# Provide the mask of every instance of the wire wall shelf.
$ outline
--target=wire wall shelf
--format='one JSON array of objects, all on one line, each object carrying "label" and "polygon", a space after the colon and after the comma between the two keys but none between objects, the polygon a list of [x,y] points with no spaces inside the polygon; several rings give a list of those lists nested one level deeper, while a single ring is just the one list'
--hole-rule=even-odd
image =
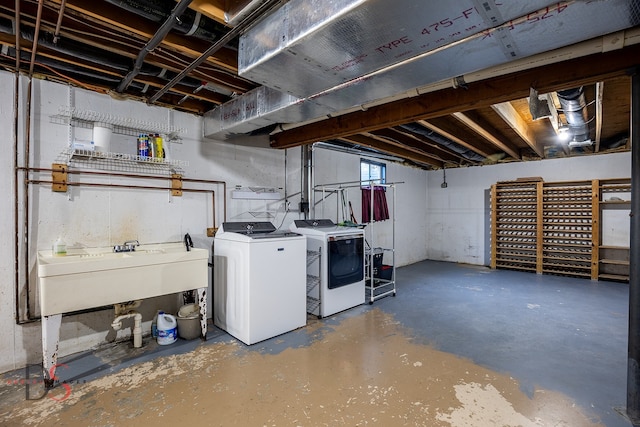
[{"label": "wire wall shelf", "polygon": [[187,130],[184,128],[173,126],[158,122],[139,120],[132,117],[127,117],[87,110],[81,110],[65,106],[61,106],[57,115],[51,116],[51,121],[56,124],[71,125],[76,127],[89,129],[93,128],[94,123],[99,123],[111,126],[114,133],[131,136],[136,136],[142,133],[157,133],[167,135],[171,138],[176,137],[181,134],[186,134]]},{"label": "wire wall shelf", "polygon": [[97,169],[106,171],[129,172],[140,172],[152,174],[177,174],[184,175],[184,169],[190,164],[186,161],[170,159],[147,157],[121,153],[105,152],[100,152],[88,150],[74,149],[69,149],[59,154],[57,161],[72,167]]}]

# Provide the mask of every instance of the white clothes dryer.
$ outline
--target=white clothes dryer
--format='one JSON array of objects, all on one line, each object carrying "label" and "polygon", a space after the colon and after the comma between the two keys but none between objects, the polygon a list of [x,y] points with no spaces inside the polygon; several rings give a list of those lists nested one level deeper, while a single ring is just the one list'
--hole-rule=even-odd
[{"label": "white clothes dryer", "polygon": [[307,274],[311,277],[319,274],[319,286],[308,285],[307,292],[307,312],[322,318],[365,303],[364,256],[364,230],[360,228],[339,226],[328,219],[318,219],[316,220],[295,220],[289,230],[305,235],[307,239],[307,252],[320,254],[318,258],[311,258],[307,265]]}]

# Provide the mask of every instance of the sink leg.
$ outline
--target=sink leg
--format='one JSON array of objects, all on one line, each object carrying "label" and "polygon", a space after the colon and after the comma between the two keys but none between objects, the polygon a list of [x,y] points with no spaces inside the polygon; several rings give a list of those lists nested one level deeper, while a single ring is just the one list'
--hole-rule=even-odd
[{"label": "sink leg", "polygon": [[62,314],[55,314],[57,315],[43,316],[41,323],[42,331],[43,361],[43,372],[45,387],[48,388],[53,388],[56,379],[55,372],[57,365],[59,338],[62,316]]},{"label": "sink leg", "polygon": [[201,335],[201,339],[206,341],[207,325],[207,296],[206,294],[207,288],[198,288],[197,290],[198,298],[198,302],[200,309]]}]

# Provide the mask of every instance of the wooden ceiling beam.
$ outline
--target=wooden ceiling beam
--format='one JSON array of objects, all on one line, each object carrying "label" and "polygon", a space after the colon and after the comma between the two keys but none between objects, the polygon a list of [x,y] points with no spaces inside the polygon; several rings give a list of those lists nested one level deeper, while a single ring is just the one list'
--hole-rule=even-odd
[{"label": "wooden ceiling beam", "polygon": [[[132,60],[136,58],[144,44],[136,39],[132,40],[131,38],[124,40],[110,31],[99,27],[92,27],[86,22],[78,22],[73,27],[67,26],[62,28],[60,35],[62,39],[71,40]],[[210,64],[204,64],[191,72],[191,77],[219,85],[231,92],[243,93],[256,87],[250,82],[235,76],[230,72],[221,70]],[[178,73],[191,63],[193,59],[177,52],[171,52],[166,48],[157,48],[147,56],[145,63]],[[42,31],[54,32],[54,24],[47,21],[47,14],[45,9],[42,24]],[[56,54],[56,50],[50,49],[48,57],[55,59],[57,54],[63,62],[69,55],[64,53]],[[15,41],[7,40],[2,43],[13,46]],[[8,15],[0,12],[0,17],[11,19]],[[27,45],[31,45],[30,40]]]},{"label": "wooden ceiling beam", "polygon": [[439,168],[443,167],[443,162],[421,154],[416,153],[405,148],[397,146],[363,135],[351,135],[346,137],[337,139],[350,143],[367,147],[395,156],[410,160],[421,164]]},{"label": "wooden ceiling beam", "polygon": [[201,13],[201,14],[222,24],[227,25],[225,18],[226,6],[227,0],[193,0],[188,7],[195,11]]},{"label": "wooden ceiling beam", "polygon": [[454,134],[450,131],[429,121],[425,120],[418,120],[416,123],[437,133],[447,138],[463,147],[472,151],[484,157],[489,157],[490,153],[487,152],[465,141]]},{"label": "wooden ceiling beam", "polygon": [[539,157],[544,158],[544,149],[540,143],[536,140],[535,135],[526,122],[519,114],[510,102],[503,102],[491,106],[494,111],[500,116]]},{"label": "wooden ceiling beam", "polygon": [[424,154],[435,159],[449,163],[459,164],[460,158],[442,150],[434,150],[434,144],[429,144],[415,136],[410,134],[403,133],[394,128],[384,128],[367,134],[385,138],[386,141],[398,146],[404,147],[420,154]]},{"label": "wooden ceiling beam", "polygon": [[428,136],[417,133],[399,126],[396,127],[390,128],[396,132],[409,138],[414,139],[420,143],[430,148],[434,153],[438,153],[442,159],[451,163],[455,163],[459,164],[469,161],[459,153],[434,141],[430,138]]},{"label": "wooden ceiling beam", "polygon": [[[152,37],[158,29],[159,25],[108,3],[88,0],[67,0],[65,10],[73,11],[109,26],[135,34],[146,41]],[[211,45],[207,42],[189,37],[182,36],[174,33],[168,33],[161,45],[165,45],[173,50],[184,53],[194,58],[198,57]],[[222,48],[206,60],[206,61],[236,74],[238,68],[236,51],[226,48]],[[60,3],[62,0],[51,0],[55,3]]]},{"label": "wooden ceiling beam", "polygon": [[529,88],[533,86],[541,93],[560,90],[568,86],[572,87],[589,84],[615,77],[626,75],[629,69],[637,67],[637,59],[640,55],[640,45],[633,45],[621,49],[547,65],[520,72],[468,84],[466,89],[446,89],[371,107],[364,111],[357,111],[290,129],[271,135],[271,146],[275,148],[288,148],[318,141],[346,136],[361,132],[374,130],[465,111],[529,96]]},{"label": "wooden ceiling beam", "polygon": [[[79,69],[90,70],[102,74],[120,79],[124,77],[121,70],[105,65],[98,65],[94,62],[82,60],[77,56],[67,55],[50,49],[46,47],[40,47],[38,51],[38,57],[43,57],[71,65]],[[177,85],[171,90],[173,92],[218,105],[227,101],[229,97],[206,90],[194,93],[193,88],[185,85]],[[134,80],[158,88],[162,88],[166,83],[166,79],[140,74]],[[0,43],[12,45],[15,44],[15,38],[11,35],[0,33]],[[23,39],[21,45],[26,46],[28,41]],[[60,72],[60,75],[64,75],[65,71],[56,70]],[[55,70],[56,67],[51,65],[47,65]],[[26,49],[25,52],[30,52],[30,49]]]},{"label": "wooden ceiling beam", "polygon": [[511,157],[520,161],[521,157],[518,152],[514,150],[504,141],[503,141],[496,136],[497,132],[493,129],[487,129],[487,124],[483,123],[479,123],[477,119],[471,118],[468,114],[462,113],[454,113],[452,116],[468,127],[483,138],[491,143]]},{"label": "wooden ceiling beam", "polygon": [[[202,90],[198,92],[194,93],[194,89],[192,87],[180,84],[176,84],[171,90],[171,92],[188,96],[191,98],[211,103],[218,105],[225,102],[228,98],[222,95],[206,90]],[[140,83],[147,84],[155,88],[163,88],[166,84],[166,80],[161,78],[149,76],[138,75],[134,80]]]}]

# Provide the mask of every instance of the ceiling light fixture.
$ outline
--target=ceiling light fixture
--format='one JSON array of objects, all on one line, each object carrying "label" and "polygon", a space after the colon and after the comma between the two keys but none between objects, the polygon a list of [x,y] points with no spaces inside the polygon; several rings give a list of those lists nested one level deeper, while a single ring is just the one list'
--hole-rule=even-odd
[{"label": "ceiling light fixture", "polygon": [[562,125],[558,127],[558,133],[557,133],[559,141],[564,142],[568,142],[572,137],[569,126],[567,125]]}]

